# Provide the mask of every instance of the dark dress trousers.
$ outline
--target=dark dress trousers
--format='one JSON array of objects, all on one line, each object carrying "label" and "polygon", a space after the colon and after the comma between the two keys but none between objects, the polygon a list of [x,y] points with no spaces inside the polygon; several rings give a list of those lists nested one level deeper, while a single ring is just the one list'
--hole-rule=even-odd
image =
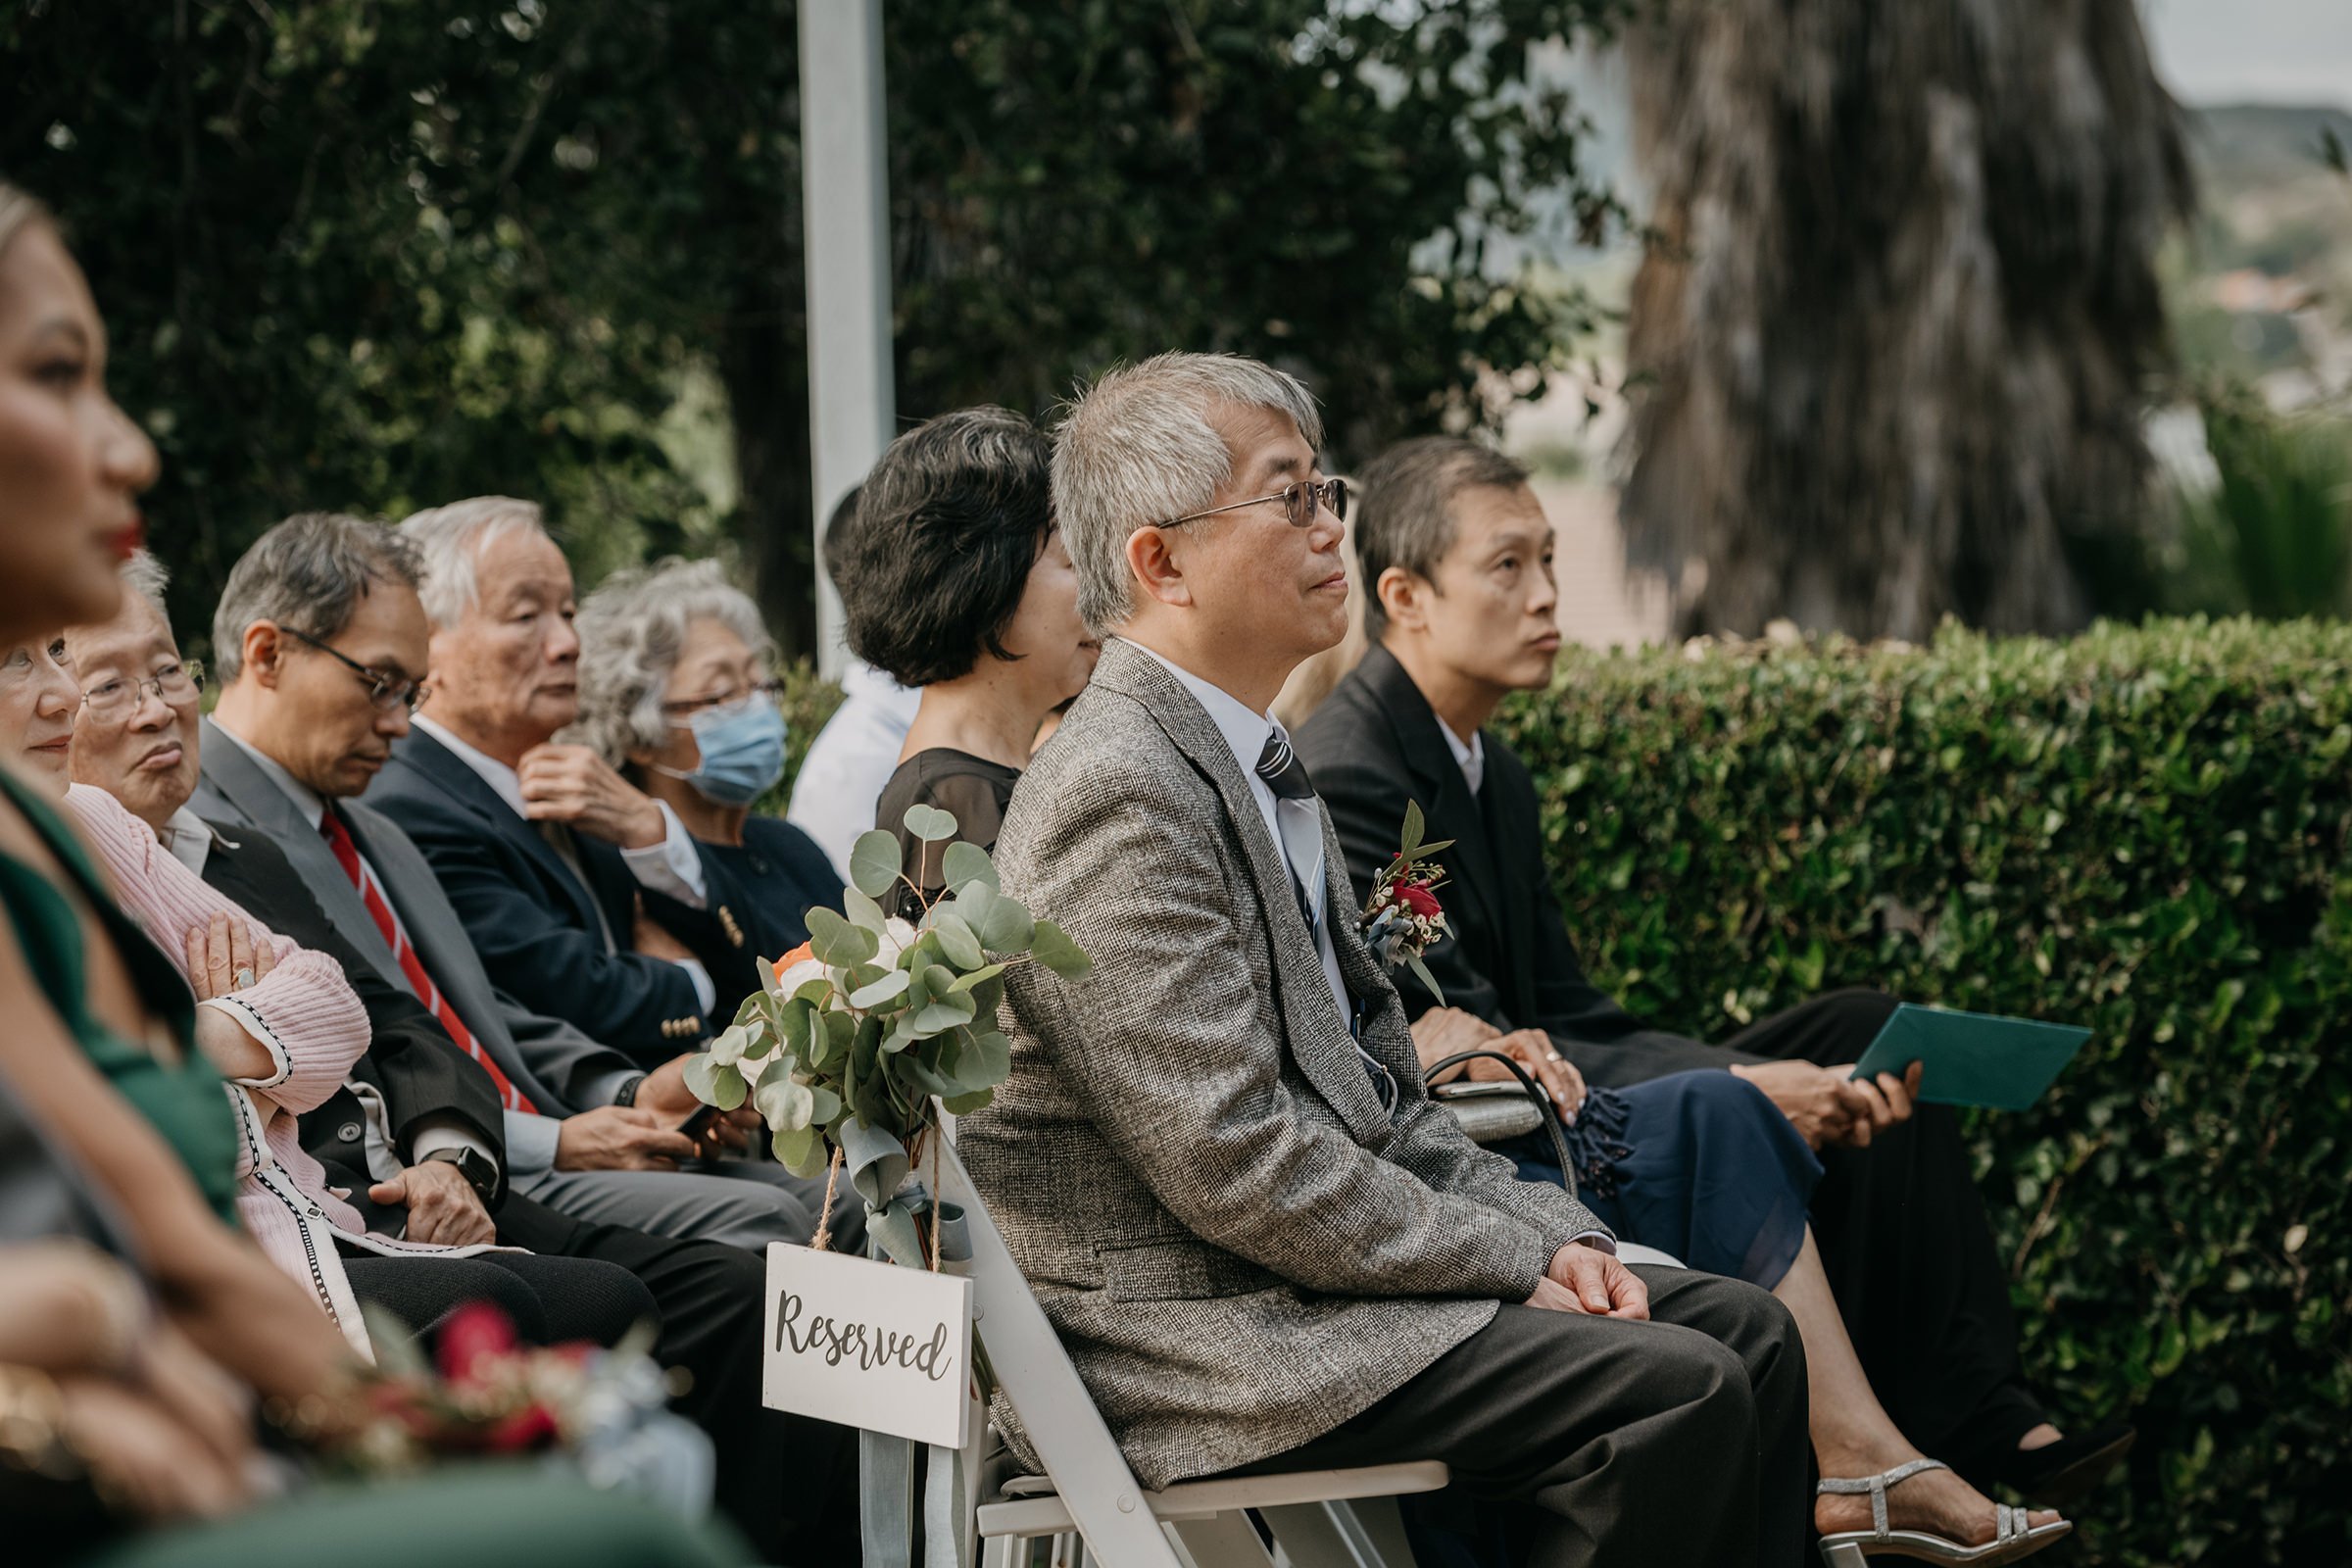
[{"label": "dark dress trousers", "polygon": [[[366,803],[395,821],[425,856],[493,980],[525,1006],[565,1020],[650,1069],[699,1043],[711,1025],[683,967],[627,950],[640,889],[617,849],[583,834],[568,834],[581,869],[576,875],[540,825],[522,819],[480,776],[435,738],[419,729],[394,745],[392,759],[368,792]],[[699,911],[663,899],[658,906],[668,930],[704,964],[716,988],[712,1014],[722,1026],[759,981],[747,933],[722,897],[730,885],[704,857],[710,907]]]},{"label": "dark dress trousers", "polygon": [[[1474,796],[1429,703],[1394,655],[1376,645],[1300,729],[1296,746],[1331,814],[1360,896],[1394,856],[1407,804],[1423,808],[1429,839],[1455,841],[1441,857],[1449,876],[1443,893],[1450,935],[1425,958],[1447,1003],[1506,1030],[1541,1026],[1594,1087],[1634,1086],[1691,1069],[1797,1058],[1828,1066],[1857,1059],[1895,1004],[1880,993],[1849,990],[1821,997],[1714,1045],[1646,1026],[1586,977],[1546,877],[1536,789],[1525,765],[1493,731],[1484,732],[1484,785]],[[2045,1416],[2023,1383],[2005,1279],[1954,1112],[1931,1104],[1864,1149],[1827,1149],[1810,1214],[1829,1278],[1860,1358],[1886,1407],[1915,1446],[1955,1463],[2007,1446]],[[1414,1015],[1436,1003],[1408,972],[1395,976]]]}]

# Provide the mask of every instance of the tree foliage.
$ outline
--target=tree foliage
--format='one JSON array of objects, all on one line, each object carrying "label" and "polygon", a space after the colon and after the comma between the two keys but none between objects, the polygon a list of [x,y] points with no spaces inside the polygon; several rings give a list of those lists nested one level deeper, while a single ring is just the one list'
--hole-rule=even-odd
[{"label": "tree foliage", "polygon": [[[268,523],[304,507],[391,514],[462,494],[501,491],[544,499],[588,578],[624,559],[736,541],[792,649],[809,646],[806,354],[795,9],[775,0],[314,0],[295,6],[190,0],[132,7],[31,0],[0,13],[0,167],[64,214],[115,333],[117,390],[158,435],[169,468],[150,511],[193,630],[234,556]],[[1150,8],[941,0],[886,12],[898,390],[905,420],[984,399],[1038,413],[1108,362],[1177,346],[1257,353],[1301,370],[1328,403],[1343,459],[1417,429],[1490,421],[1566,356],[1584,307],[1529,289],[1502,248],[1544,221],[1599,229],[1613,210],[1576,174],[1577,110],[1526,70],[1531,48],[1612,20],[1626,0],[1485,0],[1367,7],[1304,0],[1184,0]]]}]

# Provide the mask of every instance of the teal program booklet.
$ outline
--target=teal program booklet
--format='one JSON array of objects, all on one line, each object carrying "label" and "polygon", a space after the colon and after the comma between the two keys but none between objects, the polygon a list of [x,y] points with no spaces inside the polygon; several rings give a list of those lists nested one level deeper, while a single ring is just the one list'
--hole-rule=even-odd
[{"label": "teal program booklet", "polygon": [[2089,1037],[2090,1029],[1904,1004],[1898,1006],[1857,1064],[1853,1077],[1874,1078],[1883,1071],[1900,1077],[1914,1060],[1923,1064],[1919,1100],[1930,1102],[2014,1110],[2026,1108],[2037,1101]]}]

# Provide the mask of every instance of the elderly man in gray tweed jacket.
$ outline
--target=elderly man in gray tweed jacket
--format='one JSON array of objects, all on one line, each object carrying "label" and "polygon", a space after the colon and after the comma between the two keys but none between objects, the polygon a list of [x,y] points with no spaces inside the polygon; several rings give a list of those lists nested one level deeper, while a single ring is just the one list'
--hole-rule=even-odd
[{"label": "elderly man in gray tweed jacket", "polygon": [[1344,859],[1325,812],[1267,709],[1292,668],[1341,639],[1349,596],[1341,557],[1345,488],[1318,475],[1319,417],[1297,380],[1246,359],[1169,354],[1106,375],[1078,401],[1057,440],[1054,498],[1088,623],[1108,638],[1093,682],[1016,790],[995,855],[1005,887],[1066,927],[1096,961],[1079,983],[1024,966],[1007,978],[1013,1072],[991,1107],[963,1120],[958,1147],[1013,1251],[1144,1485],[1233,1471],[1442,1459],[1474,1494],[1525,1504],[1534,1563],[1790,1564],[1804,1551],[1808,1514],[1805,1362],[1790,1319],[1767,1293],[1714,1276],[1622,1265],[1608,1231],[1566,1191],[1518,1181],[1510,1162],[1474,1147],[1426,1093],[1398,997],[1359,937]]}]

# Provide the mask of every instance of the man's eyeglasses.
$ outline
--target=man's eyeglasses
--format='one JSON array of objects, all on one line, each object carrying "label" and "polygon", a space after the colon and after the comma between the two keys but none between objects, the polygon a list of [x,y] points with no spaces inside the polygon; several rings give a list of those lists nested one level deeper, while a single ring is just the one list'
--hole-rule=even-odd
[{"label": "man's eyeglasses", "polygon": [[775,703],[781,700],[785,689],[781,681],[766,680],[742,689],[728,690],[703,696],[661,703],[661,711],[671,718],[683,718],[713,708],[728,707],[755,699]]},{"label": "man's eyeglasses", "polygon": [[368,687],[371,704],[381,711],[403,706],[412,715],[429,694],[425,683],[377,670],[362,664],[316,637],[281,623],[279,630],[344,664]]},{"label": "man's eyeglasses", "polygon": [[82,703],[91,716],[103,722],[127,716],[140,707],[145,693],[151,689],[164,703],[176,707],[194,701],[204,689],[204,671],[199,661],[169,664],[145,679],[111,678],[82,692]]},{"label": "man's eyeglasses", "polygon": [[1276,501],[1283,502],[1287,520],[1293,527],[1302,529],[1312,524],[1319,507],[1329,510],[1337,519],[1345,521],[1348,488],[1346,479],[1332,478],[1318,482],[1298,481],[1273,494],[1163,520],[1152,526],[1176,526],[1198,519]]}]

